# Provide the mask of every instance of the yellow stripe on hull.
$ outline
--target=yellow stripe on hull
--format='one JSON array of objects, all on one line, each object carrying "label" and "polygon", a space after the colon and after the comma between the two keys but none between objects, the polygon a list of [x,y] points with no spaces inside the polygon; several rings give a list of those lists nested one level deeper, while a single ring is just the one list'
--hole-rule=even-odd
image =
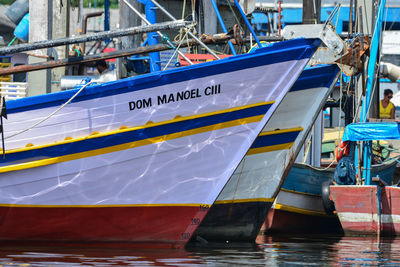
[{"label": "yellow stripe on hull", "polygon": [[246,155],[250,155],[264,153],[269,152],[282,150],[291,148],[293,146],[294,142],[289,142],[291,143],[286,143],[282,144],[269,146],[265,147],[254,148],[249,150]]},{"label": "yellow stripe on hull", "polygon": [[282,191],[289,192],[289,193],[302,195],[313,196],[321,197],[320,195],[316,194],[301,192],[296,191],[292,190],[288,190],[288,189],[281,188],[280,190]]},{"label": "yellow stripe on hull", "polygon": [[261,132],[259,135],[259,136],[263,136],[270,135],[286,133],[293,132],[299,132],[303,131],[303,128],[301,127],[297,127],[295,128],[290,128],[281,130],[265,131]]},{"label": "yellow stripe on hull", "polygon": [[275,204],[275,207],[273,207],[277,210],[280,210],[289,212],[296,213],[304,215],[316,216],[329,217],[335,217],[331,215],[328,215],[324,212],[314,211],[303,209],[291,206],[279,204]]},{"label": "yellow stripe on hull", "polygon": [[[49,144],[41,145],[36,145],[38,146],[33,145],[22,148],[14,149],[5,151],[5,154],[17,153],[32,150],[70,143],[101,137],[113,135],[119,133],[121,133],[143,129],[155,127],[168,124],[189,120],[205,117],[226,113],[245,109],[260,106],[267,105],[271,105],[275,103],[275,101],[270,101],[268,102],[263,102],[244,106],[233,108],[228,109],[220,111],[206,113],[198,115],[194,115],[185,117],[181,117],[170,120],[165,121],[156,123],[151,123],[146,125],[128,128],[124,128],[117,130],[109,131],[104,133],[100,133],[92,134],[88,136],[75,138],[68,138],[68,139]],[[3,153],[2,149],[0,149],[0,153]]]},{"label": "yellow stripe on hull", "polygon": [[269,202],[271,203],[275,200],[272,198],[255,198],[251,199],[243,199],[225,200],[218,200],[213,204],[225,204],[238,203],[255,202]]},{"label": "yellow stripe on hull", "polygon": [[67,155],[46,159],[0,167],[0,173],[15,171],[38,167],[59,163],[89,157],[97,156],[103,154],[115,152],[152,144],[159,143],[165,141],[179,138],[201,133],[232,127],[245,124],[257,122],[261,121],[264,115],[255,116],[226,122],[208,126],[201,127],[196,129],[189,130],[171,134],[147,139],[98,149]]}]

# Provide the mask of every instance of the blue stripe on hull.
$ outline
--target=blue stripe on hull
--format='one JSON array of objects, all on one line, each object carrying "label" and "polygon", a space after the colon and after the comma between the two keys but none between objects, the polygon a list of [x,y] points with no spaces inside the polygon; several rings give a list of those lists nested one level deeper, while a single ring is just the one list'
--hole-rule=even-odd
[{"label": "blue stripe on hull", "polygon": [[266,104],[241,110],[237,110],[229,112],[186,120],[174,122],[167,124],[150,127],[127,132],[118,133],[106,136],[90,139],[69,143],[67,143],[41,148],[7,154],[5,158],[0,159],[1,163],[13,162],[25,159],[29,159],[41,157],[50,158],[99,149],[113,146],[147,139],[171,134],[213,125],[230,121],[256,116],[263,115],[268,111],[272,104]]},{"label": "blue stripe on hull", "polygon": [[304,70],[300,76],[294,84],[290,90],[290,92],[320,87],[330,87],[333,81],[336,77],[337,73],[340,70],[336,64],[330,65],[324,65],[312,67]]},{"label": "blue stripe on hull", "polygon": [[[223,60],[214,61],[176,69],[153,73],[149,74],[102,84],[89,86],[72,101],[77,102],[97,98],[152,88],[159,86],[202,78],[213,75],[220,74],[266,65],[293,60],[299,60],[311,57],[316,47],[320,44],[320,40],[310,39],[295,39],[287,41],[280,42],[268,47],[259,49],[255,53],[245,54],[227,58]],[[77,92],[77,89],[62,92],[30,97],[9,101],[7,102],[8,114],[13,113],[60,105],[64,103]]]},{"label": "blue stripe on hull", "polygon": [[291,132],[275,134],[268,135],[262,136],[258,136],[253,144],[252,143],[251,149],[255,148],[266,147],[276,145],[289,143],[294,142],[300,132],[301,131],[294,131],[296,132]]}]

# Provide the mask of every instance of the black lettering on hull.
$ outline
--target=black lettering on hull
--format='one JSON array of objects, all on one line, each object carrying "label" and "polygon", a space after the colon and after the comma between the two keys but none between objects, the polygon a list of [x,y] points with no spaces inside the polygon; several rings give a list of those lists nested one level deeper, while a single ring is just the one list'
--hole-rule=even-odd
[{"label": "black lettering on hull", "polygon": [[129,102],[129,109],[132,110],[138,109],[147,108],[152,106],[152,98],[147,98],[149,99],[141,99]]},{"label": "black lettering on hull", "polygon": [[209,86],[205,88],[204,93],[204,94],[208,96],[218,94],[222,93],[221,92],[221,84],[216,84],[218,85]]}]

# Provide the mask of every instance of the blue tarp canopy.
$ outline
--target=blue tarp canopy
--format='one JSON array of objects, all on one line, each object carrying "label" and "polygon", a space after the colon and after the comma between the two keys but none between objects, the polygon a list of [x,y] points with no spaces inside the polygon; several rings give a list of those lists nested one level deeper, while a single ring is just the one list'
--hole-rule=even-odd
[{"label": "blue tarp canopy", "polygon": [[346,126],[343,136],[342,141],[362,141],[383,140],[392,140],[396,139],[400,140],[400,134],[399,123],[395,122],[369,122],[367,123],[353,123]]}]

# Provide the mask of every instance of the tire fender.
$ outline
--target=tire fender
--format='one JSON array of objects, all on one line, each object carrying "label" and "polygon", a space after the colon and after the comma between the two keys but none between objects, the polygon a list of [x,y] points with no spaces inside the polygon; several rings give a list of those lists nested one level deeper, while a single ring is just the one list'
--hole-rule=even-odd
[{"label": "tire fender", "polygon": [[335,210],[335,206],[333,201],[330,198],[330,185],[333,185],[333,183],[330,179],[330,181],[326,181],[322,183],[321,188],[321,194],[323,205],[325,212],[329,215],[333,215]]}]

